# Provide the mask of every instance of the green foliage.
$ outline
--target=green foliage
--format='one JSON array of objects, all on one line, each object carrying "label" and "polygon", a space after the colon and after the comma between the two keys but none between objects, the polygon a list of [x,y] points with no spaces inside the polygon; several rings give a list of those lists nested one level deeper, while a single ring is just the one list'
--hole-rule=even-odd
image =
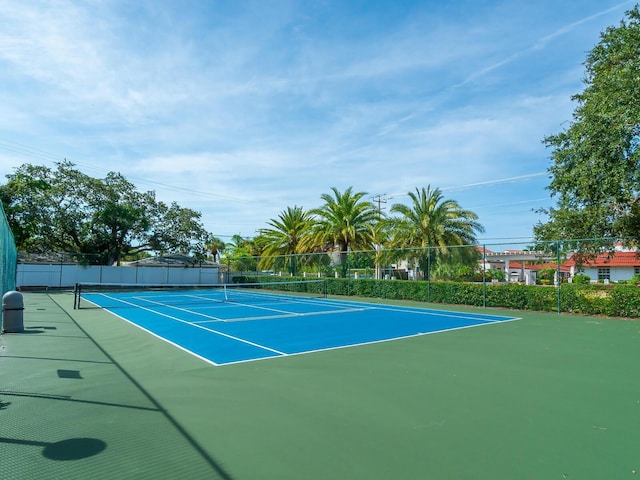
[{"label": "green foliage", "polygon": [[628,285],[625,286],[621,285],[615,287],[611,293],[610,299],[611,311],[610,315],[625,317],[640,317],[640,287]]},{"label": "green foliage", "polygon": [[[399,217],[390,219],[392,234],[392,246],[406,248],[416,248],[415,257],[420,268],[430,278],[432,268],[444,262],[472,266],[477,262],[478,254],[473,248],[455,248],[476,243],[476,232],[484,232],[483,228],[477,221],[478,217],[473,211],[463,209],[455,200],[445,199],[441,190],[428,188],[417,189],[413,192],[407,192],[412,202],[411,206],[395,203],[391,208],[391,212],[399,214]],[[443,266],[439,273],[441,278],[453,278],[460,274]],[[473,273],[467,271],[469,279]]]},{"label": "green foliage", "polygon": [[483,271],[476,271],[473,273],[473,277],[472,281],[475,282],[492,282],[493,279],[492,274],[490,270],[488,270],[483,273]]},{"label": "green foliage", "polygon": [[222,240],[214,236],[210,236],[205,245],[205,250],[213,256],[213,261],[216,262],[218,261],[219,257],[225,249],[226,245]]},{"label": "green foliage", "polygon": [[352,193],[352,186],[342,192],[333,186],[332,191],[334,196],[324,193],[321,197],[324,203],[321,207],[311,210],[310,214],[314,217],[313,234],[308,236],[301,247],[310,250],[317,248],[324,248],[328,246],[331,250],[335,245],[339,249],[341,261],[340,263],[342,276],[346,276],[347,270],[347,255],[350,250],[368,249],[372,246],[374,235],[374,226],[378,219],[378,214],[373,204],[363,199],[367,193],[363,192]]},{"label": "green foliage", "polygon": [[640,286],[640,274],[635,274],[634,277],[627,282],[628,284],[633,285]]},{"label": "green foliage", "polygon": [[[456,261],[448,262],[444,261],[441,259],[432,270],[432,279],[436,280],[451,281],[474,281],[474,275],[473,266],[462,264]],[[482,281],[481,277],[479,281]]]},{"label": "green foliage", "polygon": [[556,269],[551,267],[547,268],[544,268],[539,271],[537,278],[537,282],[541,285],[552,285],[554,282],[556,274]]},{"label": "green foliage", "polygon": [[590,277],[586,275],[582,274],[575,274],[572,279],[572,283],[576,285],[585,285],[590,283]]},{"label": "green foliage", "polygon": [[257,243],[252,239],[246,239],[238,235],[234,235],[231,241],[225,245],[225,249],[221,261],[224,265],[229,265],[233,271],[240,272],[253,272],[258,270],[259,253]]},{"label": "green foliage", "polygon": [[57,164],[56,169],[26,164],[7,176],[8,182],[0,188],[0,194],[19,249],[31,252],[52,252],[61,251],[92,260],[88,263],[112,264],[120,261],[123,256],[148,251],[159,253],[184,252],[202,253],[208,235],[200,221],[200,213],[180,207],[175,203],[168,205],[156,200],[154,192],[140,192],[120,174],[111,172],[103,179],[92,178],[75,169],[72,163],[66,161]]},{"label": "green foliage", "polygon": [[[538,311],[558,311],[558,288],[531,286],[516,284],[487,285],[468,283],[438,282],[402,281],[369,281],[365,288],[358,284],[366,281],[352,281],[349,286],[345,282],[335,289],[333,280],[329,280],[329,292],[341,295],[375,296],[380,298],[425,301],[434,303],[455,304]],[[640,317],[640,288],[636,286],[616,285],[613,290],[595,286],[578,286],[563,284],[560,290],[561,311],[579,314]]]},{"label": "green foliage", "polygon": [[[328,295],[415,301],[455,305],[482,306],[527,311],[536,311],[557,312],[559,299],[561,312],[590,315],[600,315],[636,318],[640,317],[640,287],[620,284],[615,286],[562,284],[560,288],[517,284],[501,284],[497,285],[472,283],[413,281],[333,278],[326,278],[326,286]],[[265,282],[265,277],[236,277],[236,281],[249,282]],[[268,277],[271,281],[302,280],[298,277]]]},{"label": "green foliage", "polygon": [[284,261],[284,266],[294,277],[297,273],[298,263],[296,254],[302,253],[301,244],[302,240],[311,233],[312,221],[310,214],[304,211],[302,207],[294,206],[293,208],[289,207],[279,215],[278,219],[273,219],[268,222],[269,228],[262,230],[257,240],[262,247],[262,254],[259,264],[259,269],[269,269],[276,266],[276,260]]},{"label": "green foliage", "polygon": [[506,275],[504,271],[499,269],[490,269],[489,272],[491,276],[491,278],[500,282],[504,282],[506,277]]},{"label": "green foliage", "polygon": [[602,33],[600,41],[586,57],[585,91],[572,97],[577,103],[569,128],[558,134],[547,137],[543,142],[552,149],[553,166],[549,169],[552,179],[549,189],[558,199],[557,207],[548,210],[549,222],[535,226],[535,234],[538,239],[613,237],[637,236],[640,231],[640,153],[638,149],[640,132],[640,47],[640,12],[637,4],[618,27],[609,27]]}]

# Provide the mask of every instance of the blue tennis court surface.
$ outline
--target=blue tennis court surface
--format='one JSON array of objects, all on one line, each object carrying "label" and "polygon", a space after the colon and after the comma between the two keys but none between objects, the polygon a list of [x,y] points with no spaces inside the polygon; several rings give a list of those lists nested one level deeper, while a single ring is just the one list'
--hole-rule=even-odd
[{"label": "blue tennis court surface", "polygon": [[465,313],[334,300],[323,298],[306,298],[264,294],[258,294],[222,299],[219,292],[185,291],[180,293],[146,292],[91,293],[84,294],[84,299],[104,309],[166,341],[215,365],[221,365],[314,352],[329,349],[340,348],[514,320],[518,318],[474,313]]}]

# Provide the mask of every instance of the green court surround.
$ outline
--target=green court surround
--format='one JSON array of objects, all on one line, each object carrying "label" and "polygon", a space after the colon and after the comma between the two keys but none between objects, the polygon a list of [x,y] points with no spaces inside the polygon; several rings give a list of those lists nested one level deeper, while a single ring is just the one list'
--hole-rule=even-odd
[{"label": "green court surround", "polygon": [[640,477],[640,442],[640,321],[496,310],[485,312],[521,316],[522,320],[383,343],[219,367],[212,366],[100,310],[73,310],[73,296],[68,293],[25,293],[25,333],[0,335],[0,479],[17,479],[311,479],[632,479]]}]

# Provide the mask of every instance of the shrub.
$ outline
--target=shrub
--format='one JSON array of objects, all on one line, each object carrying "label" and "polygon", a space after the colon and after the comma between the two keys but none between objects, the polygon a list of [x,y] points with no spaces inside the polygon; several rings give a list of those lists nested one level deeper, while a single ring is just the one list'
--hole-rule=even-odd
[{"label": "shrub", "polygon": [[539,271],[538,277],[538,282],[542,285],[551,285],[554,281],[556,274],[556,269],[552,268],[544,268]]},{"label": "shrub", "polygon": [[[563,283],[560,289],[531,285],[509,284],[487,284],[462,282],[416,281],[332,278],[327,278],[327,291],[328,295],[353,296],[387,299],[407,300],[455,305],[483,306],[521,310],[544,311],[559,311],[589,315],[601,315],[640,318],[640,289],[637,285],[620,284],[607,286],[589,283],[589,276],[577,275],[586,279],[571,284]],[[244,276],[233,279],[244,282],[265,281],[264,277],[259,278]],[[267,277],[270,281],[301,280],[301,277]]]},{"label": "shrub", "polygon": [[496,280],[501,282],[505,281],[506,275],[504,271],[499,269],[493,269],[489,270],[490,273],[492,278]]},{"label": "shrub", "polygon": [[572,283],[578,285],[582,285],[589,284],[591,280],[589,276],[582,274],[578,274],[573,276]]}]

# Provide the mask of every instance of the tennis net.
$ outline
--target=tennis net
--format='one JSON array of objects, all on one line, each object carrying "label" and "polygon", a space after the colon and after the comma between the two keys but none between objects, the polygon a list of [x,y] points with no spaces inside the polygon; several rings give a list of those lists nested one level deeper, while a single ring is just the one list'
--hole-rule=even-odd
[{"label": "tennis net", "polygon": [[16,289],[17,250],[14,238],[8,223],[8,220],[0,202],[0,297],[4,296],[5,293]]},{"label": "tennis net", "polygon": [[179,306],[209,305],[217,302],[249,304],[276,301],[298,300],[308,298],[327,298],[327,287],[325,278],[299,281],[281,281],[254,283],[212,284],[132,284],[100,283],[76,283],[74,290],[74,309],[87,308],[104,308],[137,307],[156,305]]}]

